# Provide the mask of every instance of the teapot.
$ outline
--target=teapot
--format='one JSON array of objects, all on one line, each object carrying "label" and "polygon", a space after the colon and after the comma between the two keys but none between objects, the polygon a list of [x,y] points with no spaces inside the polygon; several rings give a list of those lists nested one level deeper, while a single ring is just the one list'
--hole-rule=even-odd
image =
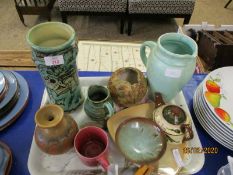
[{"label": "teapot", "polygon": [[153,112],[153,119],[161,128],[165,133],[167,137],[168,142],[172,144],[180,144],[192,139],[193,137],[192,124],[191,117],[180,107],[176,105],[170,104],[165,104],[163,100],[162,95],[159,93],[155,93],[155,109]]}]

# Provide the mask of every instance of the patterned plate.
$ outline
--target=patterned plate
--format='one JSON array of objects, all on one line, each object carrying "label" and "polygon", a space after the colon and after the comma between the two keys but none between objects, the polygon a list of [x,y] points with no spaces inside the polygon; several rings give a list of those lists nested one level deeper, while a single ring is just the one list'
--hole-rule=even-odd
[{"label": "patterned plate", "polygon": [[204,79],[202,88],[205,101],[212,112],[222,123],[233,131],[233,110],[232,106],[233,102],[233,86],[232,79],[233,71],[233,67],[224,67],[215,70],[209,73],[207,77]]},{"label": "patterned plate", "polygon": [[[217,120],[215,115],[211,115],[206,109],[209,107],[202,105],[205,104],[204,96],[203,99],[201,97],[203,96],[202,89],[202,84],[200,84],[195,92],[193,100],[193,105],[194,111],[199,122],[207,133],[214,139],[221,144],[226,147],[232,150],[233,150],[233,138],[231,134],[226,131],[228,128]],[[223,126],[219,125],[222,124]]]}]

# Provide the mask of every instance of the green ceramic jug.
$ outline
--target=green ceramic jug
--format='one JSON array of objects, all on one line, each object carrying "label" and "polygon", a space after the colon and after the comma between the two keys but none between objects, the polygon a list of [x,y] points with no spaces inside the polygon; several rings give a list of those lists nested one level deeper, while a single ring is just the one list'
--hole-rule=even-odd
[{"label": "green ceramic jug", "polygon": [[50,103],[60,105],[66,112],[77,108],[83,101],[83,96],[81,92],[81,89],[77,72],[76,58],[78,49],[76,43],[76,35],[74,29],[70,26],[64,23],[58,22],[45,22],[37,25],[33,27],[28,31],[26,39],[32,49],[32,58],[37,67],[44,82],[49,96]]},{"label": "green ceramic jug", "polygon": [[[150,87],[152,93],[158,92],[162,94],[164,101],[168,102],[176,96],[187,82],[190,80],[194,72],[196,64],[196,59],[198,51],[197,50],[197,45],[194,40],[187,36],[183,34],[177,33],[168,33],[161,35],[158,39],[157,43],[153,41],[147,41],[143,43],[140,49],[140,55],[143,62],[147,69],[147,75]],[[150,52],[147,58],[145,51],[146,47],[150,47]]]}]

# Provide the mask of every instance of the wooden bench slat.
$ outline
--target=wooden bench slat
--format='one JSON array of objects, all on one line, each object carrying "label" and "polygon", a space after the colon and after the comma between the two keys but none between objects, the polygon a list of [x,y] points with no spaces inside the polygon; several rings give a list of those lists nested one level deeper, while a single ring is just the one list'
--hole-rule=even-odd
[{"label": "wooden bench slat", "polygon": [[0,51],[0,67],[35,67],[35,65],[32,60],[31,51]]}]

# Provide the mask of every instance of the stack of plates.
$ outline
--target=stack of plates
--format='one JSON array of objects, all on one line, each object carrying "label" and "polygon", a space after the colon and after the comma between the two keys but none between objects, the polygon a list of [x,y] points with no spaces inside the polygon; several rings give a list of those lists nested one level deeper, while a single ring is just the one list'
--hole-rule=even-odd
[{"label": "stack of plates", "polygon": [[233,67],[226,67],[220,68],[215,70],[208,74],[206,78],[203,81],[198,87],[194,95],[193,101],[193,105],[196,116],[200,123],[209,135],[222,145],[232,150],[233,150],[233,83],[232,79],[233,71]]},{"label": "stack of plates", "polygon": [[12,163],[12,154],[10,148],[4,143],[0,141],[0,174],[3,175],[8,175],[10,171]]},{"label": "stack of plates", "polygon": [[5,71],[0,71],[0,131],[2,130],[11,124],[23,111],[25,107],[28,100],[29,94],[29,90],[28,85],[25,79],[19,74],[13,71],[7,71],[3,70]]}]

